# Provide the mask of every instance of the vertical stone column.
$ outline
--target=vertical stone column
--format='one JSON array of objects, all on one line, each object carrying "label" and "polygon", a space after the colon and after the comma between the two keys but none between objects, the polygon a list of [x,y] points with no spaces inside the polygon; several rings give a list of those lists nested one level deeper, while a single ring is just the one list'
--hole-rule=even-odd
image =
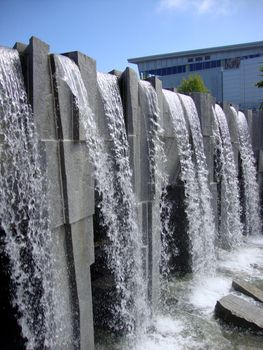
[{"label": "vertical stone column", "polygon": [[203,137],[205,155],[206,157],[209,175],[208,179],[211,193],[212,195],[212,204],[215,220],[216,228],[218,228],[218,209],[217,204],[218,200],[217,185],[214,178],[214,138],[213,134],[214,124],[214,116],[212,110],[212,106],[215,106],[215,98],[211,94],[203,93],[191,93],[191,97],[192,97],[195,103],[200,120],[201,126],[201,130]]},{"label": "vertical stone column", "polygon": [[[85,140],[85,131],[81,122],[79,114],[73,104],[74,98],[69,88],[65,82],[56,80],[54,90],[57,91],[56,101],[56,116],[59,121],[58,126],[60,133],[60,157],[62,177],[62,185],[64,197],[65,223],[71,243],[71,253],[72,267],[74,271],[75,294],[74,297],[76,305],[75,315],[77,314],[78,322],[75,326],[79,328],[79,345],[80,349],[94,349],[93,328],[92,299],[91,288],[90,266],[94,261],[93,225],[94,203],[94,182],[92,174],[92,168],[89,160],[88,151]],[[92,87],[96,78],[96,70],[95,61],[77,52],[66,54],[72,59],[74,59],[79,66],[85,85],[91,84]],[[89,93],[89,99],[91,103],[91,107],[94,114],[96,96],[95,91],[91,89]],[[53,73],[56,68],[53,60]]]},{"label": "vertical stone column", "polygon": [[[65,319],[62,320],[64,329],[73,334],[60,334],[72,340],[67,345],[67,349],[94,349],[92,304],[90,274],[90,266],[94,261],[93,238],[93,227],[92,218],[94,211],[94,186],[91,174],[92,170],[89,163],[84,134],[78,119],[78,115],[73,107],[73,96],[66,83],[57,81],[54,75],[55,71],[55,64],[53,59],[48,56],[49,46],[34,37],[30,39],[30,44],[26,50],[28,66],[27,71],[29,84],[28,85],[29,100],[31,102],[43,151],[43,165],[47,170],[49,185],[48,192],[50,204],[51,226],[54,236],[54,254],[56,254],[56,269],[60,272],[59,280],[58,293],[62,293],[64,300],[63,305],[68,311],[63,310]],[[79,64],[83,64],[86,70],[96,74],[95,62],[79,54],[75,54]],[[90,95],[94,102],[96,97],[92,91]],[[86,81],[91,77],[87,73]]]},{"label": "vertical stone column", "polygon": [[33,36],[25,52],[26,73],[29,101],[32,107],[38,133],[41,140],[40,144],[43,170],[46,169],[47,177],[47,193],[49,201],[49,206],[50,224],[53,235],[53,253],[55,257],[55,274],[61,273],[58,279],[57,275],[54,286],[56,295],[61,295],[61,303],[63,306],[63,329],[68,333],[64,336],[71,341],[66,344],[62,341],[62,348],[75,349],[74,343],[76,338],[78,340],[79,324],[78,318],[73,315],[78,314],[78,303],[76,298],[75,269],[72,248],[71,236],[66,221],[65,187],[63,183],[64,172],[62,167],[61,150],[57,126],[57,121],[54,113],[54,109],[49,61],[49,46]]},{"label": "vertical stone column", "polygon": [[[232,145],[234,154],[235,163],[237,171],[238,171],[239,163],[239,150],[238,131],[236,125],[235,116],[232,111],[228,102],[223,102],[222,105],[222,107],[226,116],[228,124],[230,135]],[[235,110],[239,110],[237,106],[233,106],[237,109]]]},{"label": "vertical stone column", "polygon": [[141,231],[143,245],[142,250],[145,278],[148,282],[149,278],[149,249],[148,245],[149,235],[149,230],[151,233],[151,206],[149,188],[150,175],[149,170],[149,157],[147,138],[144,120],[141,111],[141,107],[139,99],[139,83],[137,75],[132,69],[127,67],[120,77],[120,85],[127,133],[130,153],[130,164],[133,174],[133,185],[136,198],[138,202],[138,209],[139,227]]},{"label": "vertical stone column", "polygon": [[261,210],[262,213],[263,199],[263,111],[261,110],[247,110],[244,112],[248,121],[248,123],[250,131],[251,141],[254,154],[256,161],[258,181],[260,194]]}]

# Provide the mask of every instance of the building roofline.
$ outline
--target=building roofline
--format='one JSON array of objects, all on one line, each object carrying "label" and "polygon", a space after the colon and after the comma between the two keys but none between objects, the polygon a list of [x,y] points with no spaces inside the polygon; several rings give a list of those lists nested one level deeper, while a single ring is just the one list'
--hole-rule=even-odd
[{"label": "building roofline", "polygon": [[263,41],[259,41],[255,42],[245,43],[240,44],[230,45],[225,46],[213,47],[201,49],[190,50],[178,52],[174,52],[165,54],[160,54],[148,56],[139,57],[133,58],[129,58],[128,61],[130,63],[139,63],[160,59],[165,59],[185,56],[189,56],[219,52],[220,52],[243,49],[248,49],[260,47],[263,47]]}]

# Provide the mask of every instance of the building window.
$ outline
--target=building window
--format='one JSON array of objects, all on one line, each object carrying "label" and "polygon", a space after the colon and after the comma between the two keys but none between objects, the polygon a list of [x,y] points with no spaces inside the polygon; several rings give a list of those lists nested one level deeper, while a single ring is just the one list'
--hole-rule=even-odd
[{"label": "building window", "polygon": [[177,66],[162,68],[157,69],[153,70],[150,70],[142,72],[145,75],[151,75],[164,76],[174,74],[178,74],[186,72],[186,66],[184,65],[180,65],[182,66]]},{"label": "building window", "polygon": [[210,60],[210,55],[206,55],[205,58],[205,60]]},{"label": "building window", "polygon": [[240,65],[240,57],[237,57],[233,59],[225,59],[225,69],[238,69]]},{"label": "building window", "polygon": [[193,58],[188,58],[188,62],[193,62]]},{"label": "building window", "polygon": [[195,59],[196,62],[204,60],[203,59],[203,57],[201,56],[197,57]]}]

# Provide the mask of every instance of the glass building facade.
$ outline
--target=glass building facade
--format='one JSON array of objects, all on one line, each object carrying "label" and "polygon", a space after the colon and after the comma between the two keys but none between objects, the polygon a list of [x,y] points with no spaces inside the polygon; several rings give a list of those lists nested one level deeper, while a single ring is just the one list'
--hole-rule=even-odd
[{"label": "glass building facade", "polygon": [[158,55],[128,59],[129,63],[134,63],[138,65],[139,73],[141,78],[146,78],[150,76],[158,76],[162,81],[164,88],[176,88],[180,83],[183,78],[187,78],[191,74],[199,74],[203,79],[210,92],[215,96],[218,102],[225,101],[232,103],[237,104],[242,108],[258,108],[263,100],[263,89],[259,89],[255,86],[256,82],[260,80],[260,66],[263,66],[263,41],[259,42],[250,43],[219,47],[188,51]]}]

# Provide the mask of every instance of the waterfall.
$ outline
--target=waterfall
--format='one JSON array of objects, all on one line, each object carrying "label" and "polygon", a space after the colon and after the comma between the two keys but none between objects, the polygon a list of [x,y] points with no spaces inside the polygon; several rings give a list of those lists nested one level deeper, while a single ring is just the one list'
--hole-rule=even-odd
[{"label": "waterfall", "polygon": [[193,156],[195,163],[197,178],[199,189],[199,203],[201,211],[201,224],[200,241],[201,245],[199,247],[203,256],[203,266],[202,271],[214,272],[215,266],[215,226],[211,203],[211,195],[208,183],[208,173],[205,154],[204,152],[203,137],[201,131],[200,122],[194,102],[191,97],[184,95],[180,95],[180,98],[185,109],[191,132],[193,147]]},{"label": "waterfall", "polygon": [[[148,311],[146,300],[146,285],[144,280],[144,276],[142,262],[142,235],[138,225],[137,204],[132,186],[132,173],[129,162],[129,147],[125,128],[123,110],[118,84],[117,77],[109,74],[98,73],[97,77],[100,95],[103,101],[105,115],[110,137],[111,145],[111,149],[115,172],[112,168],[112,179],[109,180],[114,184],[113,192],[109,198],[103,198],[108,189],[105,187],[105,194],[102,190],[102,208],[105,200],[114,212],[115,217],[111,217],[111,213],[104,213],[109,230],[108,235],[111,241],[111,244],[108,250],[109,262],[111,267],[114,272],[118,288],[121,293],[122,316],[126,317],[126,328],[128,324],[131,331],[135,326],[140,333],[145,327]],[[132,300],[133,307],[128,306]]]},{"label": "waterfall", "polygon": [[215,126],[214,130],[214,134],[216,150],[216,162],[218,163],[216,174],[221,187],[220,209],[219,222],[219,238],[220,246],[229,249],[233,248],[241,244],[243,228],[240,219],[241,212],[239,190],[236,166],[235,165],[234,157],[228,125],[225,114],[220,106],[217,103],[213,109]]},{"label": "waterfall", "polygon": [[259,190],[256,177],[256,171],[255,160],[252,148],[250,137],[249,130],[246,118],[243,112],[239,112],[237,113],[233,106],[231,109],[236,119],[237,126],[239,138],[239,148],[241,160],[242,176],[242,180],[244,188],[244,202],[245,224],[245,230],[246,234],[257,235],[261,233],[261,225],[259,201]]},{"label": "waterfall", "polygon": [[[139,88],[143,97],[141,102],[143,106],[142,110],[146,127],[149,153],[150,176],[151,184],[151,188],[154,193],[153,202],[153,223],[152,225],[154,241],[156,245],[154,248],[154,256],[161,265],[161,269],[163,277],[169,275],[168,264],[168,258],[169,260],[167,235],[170,234],[168,225],[170,217],[170,207],[167,198],[168,175],[166,169],[167,158],[164,149],[164,143],[162,140],[162,136],[164,132],[160,124],[160,113],[156,91],[148,81],[139,81]],[[160,237],[162,242],[162,251],[160,251],[159,241],[158,237]]]},{"label": "waterfall", "polygon": [[[180,177],[184,184],[185,188],[185,195],[186,213],[188,221],[188,232],[191,244],[192,265],[192,269],[195,274],[204,273],[213,273],[215,266],[214,239],[214,231],[215,231],[212,214],[210,193],[208,188],[207,171],[202,138],[198,116],[193,102],[191,98],[168,91],[164,91],[164,96],[169,106],[180,159],[181,170]],[[189,131],[185,119],[183,106],[185,107],[190,127]],[[190,135],[192,135],[193,145],[190,144]]]},{"label": "waterfall", "polygon": [[47,199],[45,195],[46,189],[46,179],[41,170],[38,148],[39,144],[34,125],[34,121],[30,106],[28,104],[22,74],[19,55],[16,50],[0,48],[0,112],[1,120],[0,124],[1,144],[1,171],[0,184],[1,192],[0,211],[1,229],[4,233],[3,242],[6,254],[8,258],[12,289],[13,305],[17,311],[23,337],[26,339],[26,345],[27,349],[53,348],[56,343],[55,337],[56,333],[53,309],[54,307],[52,279],[51,234],[49,227]]},{"label": "waterfall", "polygon": [[100,133],[88,100],[88,95],[78,67],[73,61],[64,56],[56,55],[57,73],[58,78],[66,82],[75,97],[80,112],[81,122],[86,135],[87,150],[91,161],[94,167],[94,174],[96,181],[96,189],[102,198],[99,204],[103,220],[103,225],[106,229],[110,243],[107,249],[108,264],[114,276],[120,305],[109,305],[112,309],[114,316],[109,326],[116,331],[123,329],[127,330],[131,335],[141,328],[147,312],[146,303],[146,286],[143,280],[141,249],[141,235],[137,226],[136,203],[133,192],[131,179],[132,175],[129,163],[128,145],[124,122],[121,100],[116,77],[98,73],[98,80],[99,92],[103,101],[106,121],[110,139],[110,151]]}]

